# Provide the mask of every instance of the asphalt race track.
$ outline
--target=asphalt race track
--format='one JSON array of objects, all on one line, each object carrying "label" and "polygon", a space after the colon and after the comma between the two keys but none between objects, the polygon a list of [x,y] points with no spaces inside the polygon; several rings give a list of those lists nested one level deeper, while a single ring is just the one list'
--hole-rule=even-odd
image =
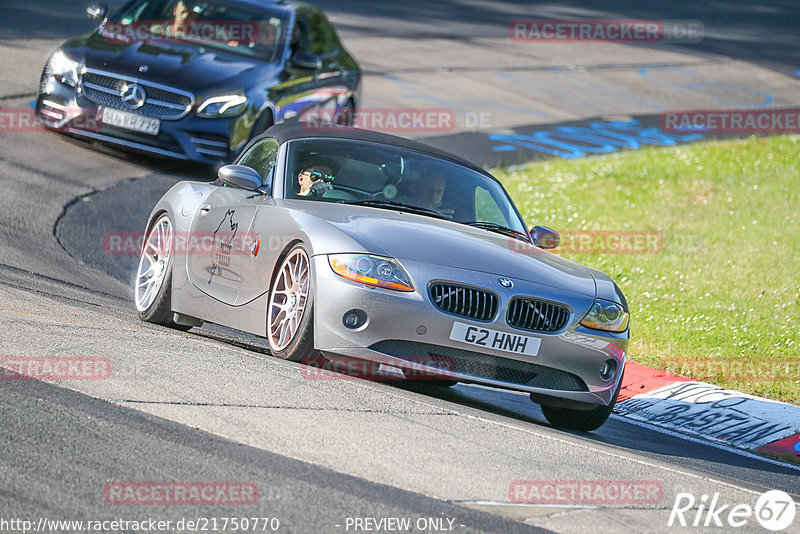
[{"label": "asphalt race track", "polygon": [[[676,494],[719,495],[720,503],[754,505],[760,493],[779,488],[800,501],[800,469],[660,433],[615,417],[594,433],[571,433],[551,428],[527,396],[461,384],[454,388],[320,378],[302,365],[271,359],[262,340],[210,325],[183,333],[140,322],[133,309],[131,283],[137,256],[108,252],[103,239],[110,232],[141,231],[153,203],[172,184],[185,177],[213,179],[214,170],[102,150],[48,132],[0,131],[0,356],[101,356],[113,361],[110,379],[54,383],[0,380],[0,520],[83,519],[277,517],[282,532],[348,532],[348,518],[410,517],[432,532],[439,523],[460,532],[527,532],[542,528],[560,532],[665,532]],[[512,163],[556,155],[519,146],[498,150],[490,135],[528,133],[561,124],[652,117],[668,109],[794,107],[800,105],[800,16],[795,2],[550,2],[445,0],[438,2],[365,2],[318,1],[330,14],[348,47],[366,72],[363,108],[446,108],[454,110],[460,125],[452,132],[424,132],[419,136],[485,164]],[[5,0],[0,8],[0,108],[18,110],[30,106],[46,56],[65,38],[91,28],[82,2]],[[701,19],[707,36],[699,43],[651,45],[511,43],[507,24],[515,18]],[[103,488],[111,481],[247,481],[259,487],[258,503],[244,506],[132,506],[107,504]],[[664,497],[656,504],[600,506],[527,506],[510,503],[509,487],[517,481],[658,481]],[[741,532],[764,531],[752,520]]]}]

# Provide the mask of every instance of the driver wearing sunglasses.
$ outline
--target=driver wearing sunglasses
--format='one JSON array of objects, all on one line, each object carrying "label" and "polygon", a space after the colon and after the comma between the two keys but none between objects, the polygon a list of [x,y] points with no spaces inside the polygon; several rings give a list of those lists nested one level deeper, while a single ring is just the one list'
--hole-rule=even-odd
[{"label": "driver wearing sunglasses", "polygon": [[331,168],[324,165],[315,165],[305,169],[299,173],[298,178],[300,189],[298,195],[302,197],[317,197],[322,196],[325,192],[333,189],[331,183],[334,179],[333,173]]}]

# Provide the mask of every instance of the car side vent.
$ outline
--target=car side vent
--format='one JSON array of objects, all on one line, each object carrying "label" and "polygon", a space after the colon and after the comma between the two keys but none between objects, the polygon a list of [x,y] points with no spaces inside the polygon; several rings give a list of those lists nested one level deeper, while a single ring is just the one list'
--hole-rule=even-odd
[{"label": "car side vent", "polygon": [[563,306],[554,303],[523,297],[517,297],[512,299],[508,307],[507,320],[508,324],[516,328],[538,332],[552,332],[560,330],[566,325],[570,315],[569,310]]},{"label": "car side vent", "polygon": [[430,286],[430,296],[434,305],[444,312],[481,321],[489,321],[496,315],[498,307],[498,297],[490,291],[471,287],[445,283],[435,283]]}]

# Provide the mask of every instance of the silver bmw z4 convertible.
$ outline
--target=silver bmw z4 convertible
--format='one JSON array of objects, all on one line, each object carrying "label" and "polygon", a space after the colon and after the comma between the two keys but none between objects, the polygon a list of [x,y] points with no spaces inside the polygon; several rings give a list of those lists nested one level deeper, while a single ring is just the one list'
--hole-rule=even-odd
[{"label": "silver bmw z4 convertible", "polygon": [[274,126],[251,142],[233,164],[222,167],[215,182],[183,181],[171,188],[154,207],[148,221],[135,283],[135,304],[142,320],[182,329],[211,322],[265,337],[272,355],[297,362],[320,357],[327,362],[367,362],[411,379],[429,378],[439,385],[470,383],[527,392],[554,426],[586,431],[598,428],[609,417],[621,385],[629,336],[629,310],[623,293],[606,274],[567,260],[545,249],[558,246],[558,234],[543,226],[529,229],[502,185],[486,171],[454,155],[398,137],[350,128],[324,128],[295,123]]}]

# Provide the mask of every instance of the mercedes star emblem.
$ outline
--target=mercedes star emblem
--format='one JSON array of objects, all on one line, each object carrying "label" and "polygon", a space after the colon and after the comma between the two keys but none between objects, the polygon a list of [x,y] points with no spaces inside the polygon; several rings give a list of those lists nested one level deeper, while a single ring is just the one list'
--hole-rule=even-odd
[{"label": "mercedes star emblem", "polygon": [[127,85],[127,84],[122,87],[120,95],[122,101],[125,106],[130,109],[137,109],[143,106],[146,100],[146,92],[142,87],[136,84]]}]

